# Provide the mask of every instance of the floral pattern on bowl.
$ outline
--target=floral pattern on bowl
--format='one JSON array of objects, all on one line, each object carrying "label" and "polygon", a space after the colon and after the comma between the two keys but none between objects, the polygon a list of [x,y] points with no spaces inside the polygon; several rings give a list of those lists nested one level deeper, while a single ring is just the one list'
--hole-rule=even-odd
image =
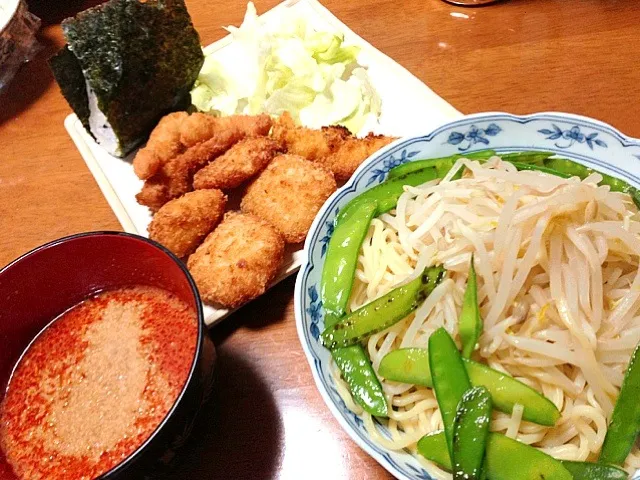
[{"label": "floral pattern on bowl", "polygon": [[[316,217],[305,242],[303,263],[297,278],[295,292],[295,312],[298,334],[318,388],[325,402],[338,421],[356,443],[397,478],[405,480],[433,480],[416,457],[405,451],[392,451],[373,442],[359,417],[349,410],[337,392],[330,370],[330,354],[317,339],[323,328],[323,314],[319,283],[327,246],[333,230],[333,223],[339,209],[360,193],[384,180],[393,165],[421,159],[439,157],[491,148],[503,153],[524,150],[551,151],[627,181],[640,188],[640,140],[627,137],[612,127],[599,121],[575,115],[558,113],[543,113],[526,116],[517,116],[504,113],[487,113],[469,116],[445,125],[424,136],[398,140],[376,153],[361,165],[349,181],[329,198]],[[640,471],[635,473],[634,480],[640,480]]]}]

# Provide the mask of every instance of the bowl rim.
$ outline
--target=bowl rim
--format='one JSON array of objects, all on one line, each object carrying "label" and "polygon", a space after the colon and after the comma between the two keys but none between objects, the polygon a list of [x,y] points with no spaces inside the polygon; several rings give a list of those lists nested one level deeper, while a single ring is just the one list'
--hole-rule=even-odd
[{"label": "bowl rim", "polygon": [[[319,369],[313,367],[316,361],[307,342],[302,318],[306,315],[303,301],[305,293],[302,288],[307,270],[312,266],[312,241],[321,225],[322,219],[335,199],[346,191],[357,192],[355,185],[365,170],[379,158],[384,156],[404,143],[411,143],[420,139],[430,140],[443,131],[475,121],[489,120],[490,117],[498,117],[524,124],[536,120],[556,120],[560,122],[580,122],[599,129],[612,135],[625,147],[635,146],[640,147],[640,140],[624,134],[610,124],[584,115],[554,111],[546,111],[522,115],[498,111],[489,111],[466,115],[446,122],[424,134],[401,137],[374,153],[361,164],[345,184],[336,190],[325,202],[316,215],[306,237],[299,271],[296,277],[294,296],[294,312],[298,337],[313,377],[316,388],[329,410],[342,428],[362,450],[396,478],[410,480],[412,479],[397,469],[393,459],[384,453],[394,452],[380,445],[381,453],[375,451],[373,446],[358,435],[344,417],[342,412],[330,397],[324,386]],[[640,155],[635,156],[640,160]]]},{"label": "bowl rim", "polygon": [[198,331],[195,348],[189,372],[180,392],[174,400],[169,410],[151,433],[134,451],[113,467],[99,475],[96,479],[105,479],[131,466],[158,435],[169,421],[184,397],[187,389],[196,374],[196,369],[203,347],[203,338],[208,331],[204,321],[203,305],[195,282],[184,263],[174,254],[160,243],[137,234],[119,231],[103,230],[77,233],[58,238],[33,248],[19,256],[0,269],[0,276],[13,266],[25,260],[39,252],[79,238],[104,236],[111,237],[121,237],[146,243],[160,251],[170,258],[180,269],[182,273],[186,278],[195,300],[198,326]]}]

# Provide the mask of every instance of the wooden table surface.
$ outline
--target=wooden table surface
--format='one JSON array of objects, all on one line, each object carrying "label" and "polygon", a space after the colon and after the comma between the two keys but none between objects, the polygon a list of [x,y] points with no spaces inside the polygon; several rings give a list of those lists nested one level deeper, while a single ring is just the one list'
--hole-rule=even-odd
[{"label": "wooden table surface", "polygon": [[[434,0],[324,0],[324,4],[353,30],[413,73],[462,112],[505,111],[519,114],[553,110],[588,115],[610,123],[628,135],[640,137],[640,70],[637,66],[640,49],[640,7],[636,0],[509,0],[483,8],[465,9]],[[352,442],[328,411],[316,389],[297,337],[293,311],[294,278],[290,278],[212,330],[219,355],[215,395],[168,478],[183,479],[285,479],[389,478],[388,474]],[[61,19],[98,2],[30,0],[31,10],[45,20],[39,37],[45,48],[33,62],[23,67],[10,87],[0,96],[0,266],[43,242],[77,232],[121,229],[62,124],[69,111],[44,61],[63,44],[59,23]],[[188,6],[204,45],[219,39],[226,33],[219,26],[240,23],[246,6],[244,1],[188,0]],[[277,4],[277,0],[256,1],[259,13]]]}]

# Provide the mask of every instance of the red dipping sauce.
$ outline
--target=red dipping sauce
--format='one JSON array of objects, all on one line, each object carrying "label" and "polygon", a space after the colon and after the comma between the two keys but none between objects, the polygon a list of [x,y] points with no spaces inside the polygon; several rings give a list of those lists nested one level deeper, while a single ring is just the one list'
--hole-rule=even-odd
[{"label": "red dipping sauce", "polygon": [[8,386],[6,396],[0,408],[0,446],[19,479],[40,480],[59,480],[92,479],[108,471],[128,457],[149,437],[164,418],[179,395],[188,377],[197,343],[198,324],[196,311],[171,293],[155,287],[135,287],[103,292],[75,306],[58,317],[34,340],[17,364]]}]

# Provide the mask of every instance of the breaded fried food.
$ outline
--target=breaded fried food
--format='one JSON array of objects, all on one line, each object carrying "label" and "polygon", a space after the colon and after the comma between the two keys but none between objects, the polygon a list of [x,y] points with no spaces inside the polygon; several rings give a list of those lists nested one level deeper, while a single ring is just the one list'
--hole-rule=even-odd
[{"label": "breaded fried food", "polygon": [[374,153],[395,140],[395,138],[386,136],[370,134],[363,138],[352,137],[344,141],[336,151],[320,161],[331,170],[338,181],[345,181],[349,179],[360,165],[370,156]]},{"label": "breaded fried food", "polygon": [[224,131],[231,131],[240,132],[245,136],[263,136],[268,134],[272,125],[272,118],[267,114],[261,114],[253,116],[247,115],[235,115],[224,117],[215,117],[208,114],[200,113],[194,113],[186,119],[181,129],[181,143],[188,148],[210,138]]},{"label": "breaded fried food", "polygon": [[227,198],[221,190],[215,189],[207,189],[190,192],[168,202],[160,208],[153,218],[148,228],[149,237],[165,246],[177,256],[182,258],[191,254],[208,234],[215,228],[223,216]]},{"label": "breaded fried food", "polygon": [[[200,113],[195,113],[179,121],[181,152],[171,158],[163,149],[159,155],[157,146],[152,161],[149,154],[145,154],[138,162],[137,171],[145,175],[146,181],[141,191],[136,197],[138,203],[149,207],[152,211],[156,211],[168,201],[192,190],[192,182],[194,173],[215,158],[225,152],[234,144],[246,137],[267,134],[272,124],[269,115],[248,116],[238,115],[222,118],[218,118]],[[176,152],[173,145],[170,150]],[[154,173],[147,177],[150,172]]]},{"label": "breaded fried food", "polygon": [[286,154],[276,157],[267,167],[249,186],[241,202],[241,210],[246,213],[251,213],[267,221],[278,229],[288,243],[297,243],[304,240],[313,220],[323,203],[337,188],[333,174],[318,163],[311,162],[299,156]]},{"label": "breaded fried food", "polygon": [[185,112],[175,112],[169,114],[162,118],[151,134],[145,147],[139,150],[133,161],[134,173],[142,180],[149,178],[155,174],[163,163],[181,153],[186,149],[181,141],[181,126],[184,121],[189,115]]},{"label": "breaded fried food", "polygon": [[272,133],[272,137],[285,147],[288,153],[301,156],[312,161],[319,161],[336,151],[343,142],[350,137],[350,132],[345,127],[337,126],[324,127],[320,130],[316,130],[309,128],[296,125],[294,121],[288,112],[284,112],[274,123]]},{"label": "breaded fried food", "polygon": [[283,260],[284,250],[284,241],[277,231],[266,222],[254,216],[235,212],[231,212],[226,214],[221,224],[206,238],[204,242],[188,259],[188,267],[204,300],[229,308],[235,308],[263,294],[270,283],[274,279]]},{"label": "breaded fried food", "polygon": [[323,127],[320,131],[296,125],[289,114],[285,112],[274,123],[272,136],[286,147],[288,153],[302,156],[309,160],[323,164],[333,172],[337,180],[343,181],[348,179],[362,162],[372,154],[395,139],[391,137],[370,135],[361,139],[352,136],[346,127],[337,126]]},{"label": "breaded fried food", "polygon": [[211,188],[217,188],[227,190],[235,188],[264,169],[269,162],[283,149],[273,138],[263,137],[248,137],[234,145],[226,152],[198,171],[194,176],[193,185],[194,189]]},{"label": "breaded fried food", "polygon": [[148,207],[153,213],[170,200],[178,197],[192,190],[192,182],[194,173],[213,159],[227,151],[232,145],[244,137],[241,132],[229,130],[218,134],[212,138],[190,148],[183,153],[165,162],[154,176],[146,180],[141,190],[136,196],[137,202]]}]

